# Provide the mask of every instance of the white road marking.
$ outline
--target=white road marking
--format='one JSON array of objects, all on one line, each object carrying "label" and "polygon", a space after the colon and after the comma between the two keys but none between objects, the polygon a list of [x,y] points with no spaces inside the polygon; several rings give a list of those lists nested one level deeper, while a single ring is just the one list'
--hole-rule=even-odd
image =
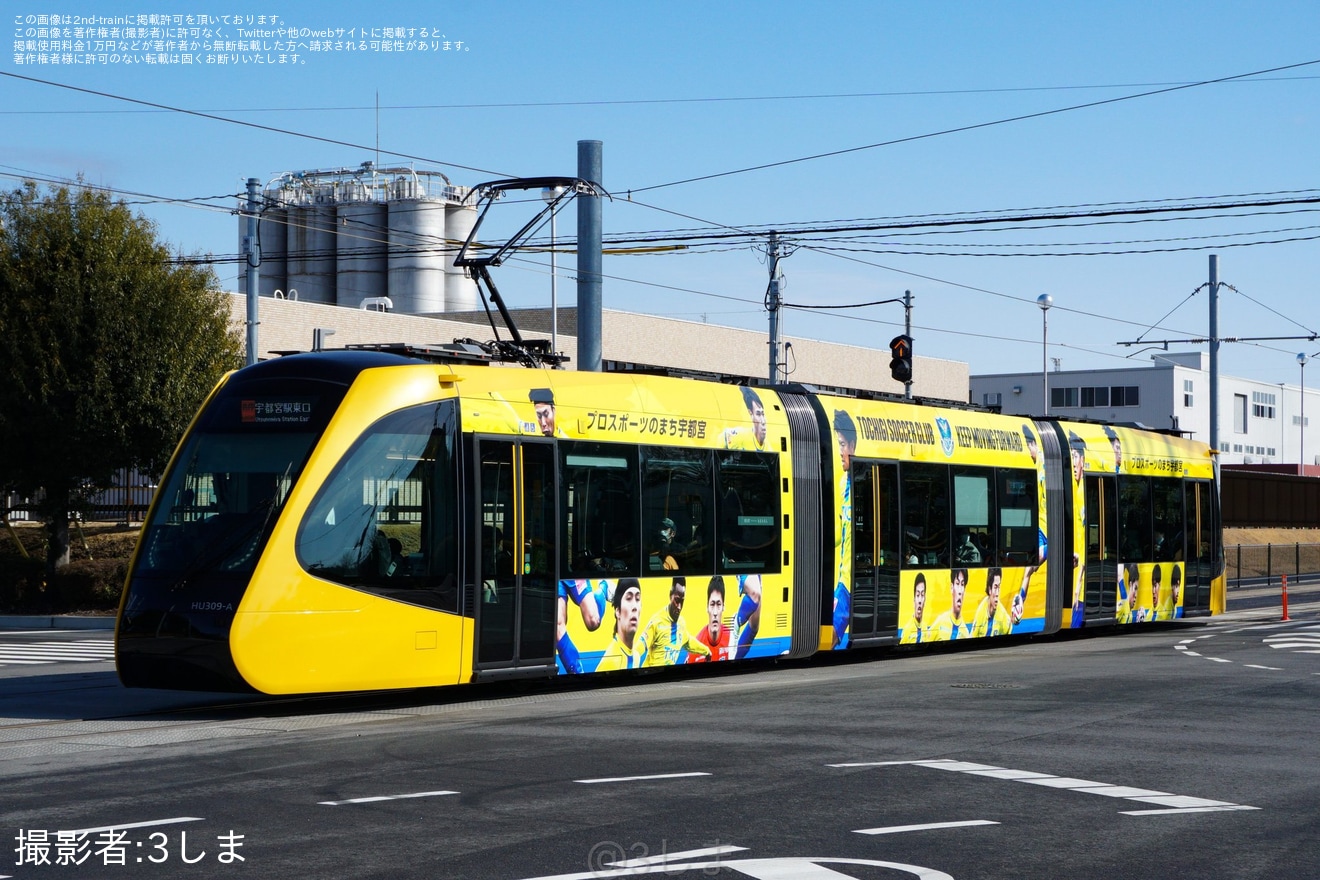
[{"label": "white road marking", "polygon": [[1049,776],[1048,774],[1002,768],[993,768],[985,770],[968,771],[970,775],[983,776],[994,778],[1014,780],[1027,780],[1045,778]]},{"label": "white road marking", "polygon": [[713,774],[706,772],[685,772],[681,773],[662,774],[643,776],[586,779],[574,780],[574,782],[581,784],[594,784],[624,782],[642,781],[709,776]]},{"label": "white road marking", "polygon": [[63,662],[93,662],[114,660],[114,641],[110,639],[82,639],[73,641],[55,642],[0,642],[0,665],[28,665]]},{"label": "white road marking", "polygon": [[1145,796],[1132,798],[1132,800],[1182,809],[1213,807],[1236,806],[1235,804],[1215,800],[1186,796],[1157,793],[1157,796]]},{"label": "white road marking", "polygon": [[1262,665],[1254,664],[1244,664],[1245,668],[1249,668],[1274,671],[1280,671],[1283,669],[1278,667],[1271,667]]},{"label": "white road marking", "polygon": [[89,650],[112,650],[114,645],[114,639],[77,639],[79,640],[55,641],[11,642],[0,643],[0,648],[32,648],[36,647],[45,648],[81,648]]},{"label": "white road marking", "polygon": [[132,823],[118,824],[60,832],[66,834],[73,835],[92,834],[105,831],[130,829],[199,821],[203,821],[202,817],[176,817],[164,819]]},{"label": "white road marking", "polygon": [[1259,807],[1240,805],[1215,806],[1133,811],[1121,811],[1122,815],[1138,816],[1155,815],[1165,815],[1185,813],[1196,813],[1230,811],[1236,811],[1259,810]]},{"label": "white road marking", "polygon": [[397,800],[453,795],[460,793],[456,791],[439,790],[432,791],[382,796],[373,796],[336,801],[330,801],[318,802],[318,805],[329,805],[333,806]]},{"label": "white road marking", "polygon": [[1123,815],[1146,815],[1193,810],[1217,810],[1260,809],[1232,803],[1080,779],[943,759],[832,764],[825,766],[843,768],[913,765],[1021,782],[1083,793],[1119,798],[1172,808],[1168,810],[1150,810],[1127,813]]},{"label": "white road marking", "polygon": [[1026,783],[1040,785],[1048,787],[1066,789],[1090,789],[1106,787],[1106,783],[1063,777],[1044,777],[1020,780]]},{"label": "white road marking", "polygon": [[915,831],[991,825],[998,825],[998,822],[986,820],[970,820],[966,821],[959,821],[888,827],[855,830],[853,833],[869,835],[879,835]]},{"label": "white road marking", "polygon": [[746,847],[727,845],[688,851],[669,853],[663,853],[659,855],[606,863],[609,867],[628,868],[657,864],[666,864],[672,860],[747,851]]}]

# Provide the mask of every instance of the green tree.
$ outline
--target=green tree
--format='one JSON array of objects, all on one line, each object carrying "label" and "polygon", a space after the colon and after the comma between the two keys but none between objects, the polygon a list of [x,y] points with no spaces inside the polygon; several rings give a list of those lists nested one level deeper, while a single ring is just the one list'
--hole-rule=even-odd
[{"label": "green tree", "polygon": [[43,190],[30,182],[0,196],[0,447],[0,483],[23,494],[45,493],[39,513],[49,528],[47,574],[69,561],[69,522],[91,493],[107,485],[115,470],[126,467],[159,474],[201,401],[225,371],[239,366],[242,343],[239,330],[231,325],[226,301],[211,270],[175,260],[157,237],[155,225],[103,191],[81,185]]}]

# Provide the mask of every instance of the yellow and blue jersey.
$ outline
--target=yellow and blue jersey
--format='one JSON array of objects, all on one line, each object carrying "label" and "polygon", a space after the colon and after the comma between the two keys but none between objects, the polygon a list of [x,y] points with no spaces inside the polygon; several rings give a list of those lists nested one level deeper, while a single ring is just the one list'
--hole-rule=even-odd
[{"label": "yellow and blue jersey", "polygon": [[900,644],[919,644],[930,640],[926,632],[926,628],[914,617],[910,617],[902,629],[902,636],[900,640]]},{"label": "yellow and blue jersey", "polygon": [[927,632],[927,638],[931,641],[945,641],[968,637],[970,633],[970,626],[960,618],[954,618],[952,611],[945,611],[938,616]]},{"label": "yellow and blue jersey", "polygon": [[667,607],[655,614],[648,623],[638,641],[639,665],[648,667],[674,665],[686,662],[685,652],[709,657],[710,648],[692,637],[682,617],[672,619]]},{"label": "yellow and blue jersey", "polygon": [[739,427],[727,430],[724,436],[725,448],[731,450],[754,451],[765,451],[765,445],[758,442],[752,429]]},{"label": "yellow and blue jersey", "polygon": [[851,476],[846,470],[842,470],[840,476],[836,481],[836,492],[839,499],[838,518],[835,596],[833,621],[835,646],[842,648],[847,646],[851,607],[850,593],[852,576],[852,519]]},{"label": "yellow and blue jersey", "polygon": [[992,604],[987,596],[981,602],[974,616],[971,631],[972,637],[979,637],[1005,635],[1012,632],[1012,621],[1009,612],[998,602]]},{"label": "yellow and blue jersey", "polygon": [[621,642],[616,637],[611,642],[602,655],[596,667],[596,671],[605,671],[638,668],[641,664],[641,655],[638,650],[641,646],[640,642],[635,642],[632,652]]}]

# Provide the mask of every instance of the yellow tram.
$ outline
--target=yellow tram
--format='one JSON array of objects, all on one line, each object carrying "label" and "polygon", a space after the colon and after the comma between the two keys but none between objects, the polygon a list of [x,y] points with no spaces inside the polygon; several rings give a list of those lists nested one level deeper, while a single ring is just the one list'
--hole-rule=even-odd
[{"label": "yellow tram", "polygon": [[211,394],[183,439],[160,485],[128,577],[115,634],[118,673],[126,686],[297,693],[403,688],[773,657],[806,657],[817,652],[1126,625],[1222,612],[1224,580],[1214,464],[1208,447],[1177,436],[1130,427],[1011,417],[963,408],[822,395],[801,387],[748,387],[634,374],[576,372],[428,358],[422,351],[344,350],[286,356],[232,373]]}]

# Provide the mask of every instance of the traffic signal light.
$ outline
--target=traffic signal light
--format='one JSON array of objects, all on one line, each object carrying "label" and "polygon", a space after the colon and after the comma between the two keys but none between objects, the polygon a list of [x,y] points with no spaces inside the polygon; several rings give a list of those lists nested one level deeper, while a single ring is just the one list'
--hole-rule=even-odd
[{"label": "traffic signal light", "polygon": [[890,367],[892,378],[896,381],[905,383],[912,382],[912,337],[905,335],[899,335],[890,341],[891,358]]}]

